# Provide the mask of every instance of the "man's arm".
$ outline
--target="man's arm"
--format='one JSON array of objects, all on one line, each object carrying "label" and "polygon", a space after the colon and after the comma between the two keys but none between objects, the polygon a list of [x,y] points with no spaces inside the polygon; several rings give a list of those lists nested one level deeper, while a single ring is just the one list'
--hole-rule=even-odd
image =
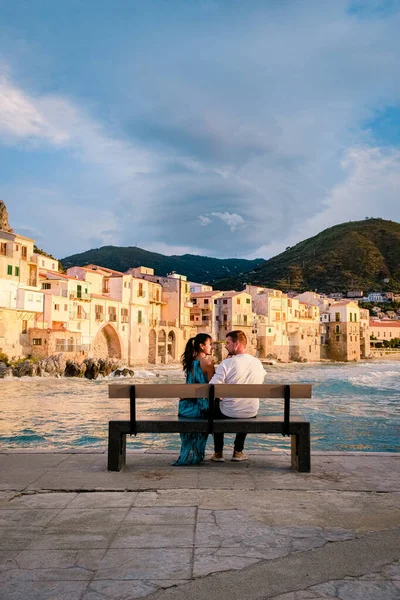
[{"label": "man's arm", "polygon": [[226,371],[225,366],[222,361],[217,368],[215,373],[208,383],[213,384],[220,384],[225,383],[226,377]]}]

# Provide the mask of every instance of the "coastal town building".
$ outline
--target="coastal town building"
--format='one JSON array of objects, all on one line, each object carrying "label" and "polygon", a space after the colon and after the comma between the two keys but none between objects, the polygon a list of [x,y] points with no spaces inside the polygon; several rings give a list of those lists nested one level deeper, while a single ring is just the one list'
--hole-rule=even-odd
[{"label": "coastal town building", "polygon": [[360,360],[361,353],[360,346],[360,310],[356,302],[343,300],[335,303],[329,307],[330,316],[330,320],[327,326],[327,358],[337,361],[355,361]]},{"label": "coastal town building", "polygon": [[371,343],[371,347],[376,347],[380,345],[385,341],[389,342],[394,339],[400,338],[400,321],[398,320],[394,321],[390,320],[377,320],[371,319],[369,322],[369,331],[372,338]]},{"label": "coastal town building", "polygon": [[12,230],[0,230],[0,352],[5,354],[11,358],[16,358],[30,354],[31,346],[29,335],[29,329],[36,326],[38,318],[43,314],[43,294],[40,290],[38,278],[38,271],[37,256],[34,252],[34,240],[14,233]]}]

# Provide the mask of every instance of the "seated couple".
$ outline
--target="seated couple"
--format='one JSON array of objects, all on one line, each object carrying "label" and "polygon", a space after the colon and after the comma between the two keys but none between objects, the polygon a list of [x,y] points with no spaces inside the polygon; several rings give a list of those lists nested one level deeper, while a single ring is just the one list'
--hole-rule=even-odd
[{"label": "seated couple", "polygon": [[[247,339],[245,333],[239,329],[226,334],[226,349],[228,353],[228,358],[222,361],[215,371],[214,364],[210,359],[213,350],[211,335],[200,333],[188,341],[182,359],[183,368],[186,374],[186,383],[239,384],[263,384],[265,376],[265,371],[260,360],[247,353]],[[216,403],[214,415],[214,419],[237,418],[251,418],[257,415],[259,404],[259,398],[222,398]],[[192,434],[180,434],[181,440],[181,448],[180,455],[174,465],[199,464],[204,458],[208,434],[194,433]],[[206,418],[209,405],[208,398],[180,400],[178,415],[183,417]],[[238,433],[235,440],[232,461],[243,461],[248,459],[243,451],[246,433]],[[214,453],[211,458],[212,461],[220,462],[224,461],[223,453],[224,433],[216,433],[214,437]]]}]

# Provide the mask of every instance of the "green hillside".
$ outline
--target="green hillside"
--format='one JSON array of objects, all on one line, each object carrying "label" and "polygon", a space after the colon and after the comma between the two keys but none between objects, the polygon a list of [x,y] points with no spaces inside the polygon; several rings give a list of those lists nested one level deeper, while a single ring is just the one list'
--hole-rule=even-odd
[{"label": "green hillside", "polygon": [[251,271],[233,278],[229,277],[214,283],[217,289],[238,289],[246,283],[285,290],[316,290],[320,292],[330,292],[360,289],[365,292],[375,290],[387,290],[400,291],[400,223],[373,218],[360,221],[344,223],[325,230],[313,237],[299,243],[280,254],[266,261]]},{"label": "green hillside", "polygon": [[227,277],[236,276],[240,273],[253,269],[265,261],[261,259],[248,260],[242,259],[219,259],[187,254],[180,256],[165,256],[161,254],[147,251],[137,247],[127,247],[105,246],[100,248],[69,256],[61,260],[63,267],[68,268],[72,266],[82,266],[92,263],[123,272],[131,268],[143,265],[154,269],[155,273],[159,275],[165,275],[173,271],[187,276],[188,280],[202,283]]}]

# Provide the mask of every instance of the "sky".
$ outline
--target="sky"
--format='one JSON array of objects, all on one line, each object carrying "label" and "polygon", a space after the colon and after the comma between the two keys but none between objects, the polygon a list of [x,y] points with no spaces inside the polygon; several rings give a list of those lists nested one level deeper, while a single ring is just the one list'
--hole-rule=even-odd
[{"label": "sky", "polygon": [[0,197],[7,206],[10,224],[16,232],[35,239],[38,246],[59,258],[106,245],[135,246],[169,255],[190,253],[216,257],[269,258],[337,223],[375,217],[400,221],[400,0],[192,0],[0,0]]}]

